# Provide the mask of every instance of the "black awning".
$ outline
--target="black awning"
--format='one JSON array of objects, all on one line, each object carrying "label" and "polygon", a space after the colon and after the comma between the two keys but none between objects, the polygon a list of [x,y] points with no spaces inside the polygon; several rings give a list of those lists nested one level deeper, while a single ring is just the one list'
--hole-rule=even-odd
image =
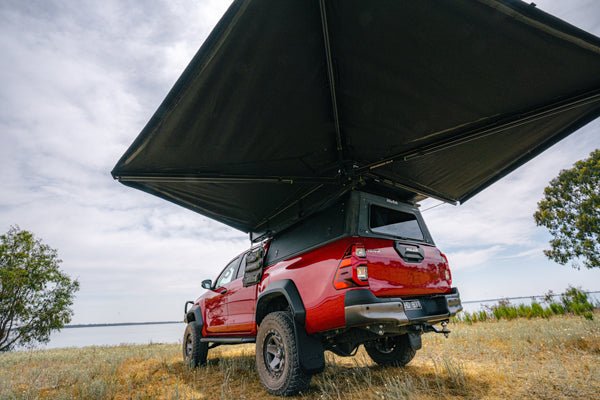
[{"label": "black awning", "polygon": [[112,171],[113,176],[125,184],[156,195],[246,232],[274,231],[292,223],[356,188],[408,201],[431,197],[454,203],[464,201],[600,115],[600,40],[519,0],[440,0],[436,1],[360,0],[238,0],[233,3],[143,130]]}]

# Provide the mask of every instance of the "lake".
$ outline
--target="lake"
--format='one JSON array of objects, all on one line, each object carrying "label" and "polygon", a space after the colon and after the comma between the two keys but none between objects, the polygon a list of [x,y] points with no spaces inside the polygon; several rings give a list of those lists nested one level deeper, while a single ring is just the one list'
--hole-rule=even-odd
[{"label": "lake", "polygon": [[[48,349],[66,347],[79,347],[99,345],[166,343],[181,343],[186,324],[180,323],[133,325],[107,326],[74,327],[66,328],[58,332],[52,333],[48,344],[39,346],[40,349]],[[491,306],[497,303],[497,298],[492,301],[477,301],[464,304],[465,311],[471,312],[480,310],[485,306]],[[589,293],[590,301],[596,304],[600,304],[600,297],[596,291]],[[512,304],[526,303],[531,304],[531,298],[520,298]]]},{"label": "lake", "polygon": [[158,324],[113,326],[75,327],[62,329],[61,331],[52,333],[48,344],[38,347],[48,349],[66,347],[79,347],[99,345],[139,344],[158,343],[181,343],[183,334],[185,329],[185,323]]},{"label": "lake", "polygon": [[[185,329],[185,323],[158,324],[107,326],[75,327],[65,328],[58,332],[52,333],[48,344],[39,346],[40,349],[47,349],[67,347],[79,347],[99,345],[137,344],[160,343],[181,343],[183,334]],[[481,304],[466,304],[465,309],[469,311],[475,311],[481,308]]]}]

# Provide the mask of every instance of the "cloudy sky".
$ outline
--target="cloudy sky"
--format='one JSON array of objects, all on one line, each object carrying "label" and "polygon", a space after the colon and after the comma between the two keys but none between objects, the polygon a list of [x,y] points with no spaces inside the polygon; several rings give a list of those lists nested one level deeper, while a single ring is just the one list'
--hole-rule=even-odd
[{"label": "cloudy sky", "polygon": [[[60,252],[64,270],[82,282],[76,301],[74,323],[168,320],[181,319],[184,301],[199,296],[201,279],[214,278],[227,261],[248,246],[247,236],[199,215],[113,181],[108,172],[143,127],[229,4],[226,0],[131,1],[119,0],[92,1],[0,0],[0,231],[14,224],[32,231]],[[439,247],[448,253],[456,281],[464,300],[543,293],[549,289],[560,292],[569,284],[600,291],[600,271],[579,271],[547,261],[541,252],[550,236],[533,222],[532,215],[549,179],[600,146],[600,120],[583,128],[465,204],[457,207],[442,205],[423,213]],[[600,37],[600,2],[593,0],[536,0],[537,6]],[[422,208],[438,205],[438,201],[427,201]]]}]

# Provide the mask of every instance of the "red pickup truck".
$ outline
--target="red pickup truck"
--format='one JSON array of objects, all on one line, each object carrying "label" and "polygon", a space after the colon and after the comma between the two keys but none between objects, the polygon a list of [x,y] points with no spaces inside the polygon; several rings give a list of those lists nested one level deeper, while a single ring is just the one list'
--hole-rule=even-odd
[{"label": "red pickup truck", "polygon": [[231,260],[214,282],[205,279],[201,286],[209,290],[194,302],[186,302],[185,319],[187,325],[183,342],[183,355],[186,363],[193,367],[206,364],[208,350],[220,345],[256,342],[256,367],[262,382],[271,394],[290,395],[303,390],[309,385],[311,376],[324,369],[324,350],[343,356],[352,356],[362,343],[371,358],[380,365],[402,366],[410,362],[421,345],[421,334],[428,332],[449,333],[445,322],[462,309],[458,290],[452,287],[452,279],[446,256],[437,249],[416,206],[368,193],[353,191],[342,200],[326,209],[267,239]]}]

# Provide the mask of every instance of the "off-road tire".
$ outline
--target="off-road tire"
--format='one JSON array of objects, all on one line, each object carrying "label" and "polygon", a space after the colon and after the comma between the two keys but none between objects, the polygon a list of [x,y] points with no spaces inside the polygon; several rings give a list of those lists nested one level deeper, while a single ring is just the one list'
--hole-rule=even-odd
[{"label": "off-road tire", "polygon": [[187,324],[183,338],[183,344],[182,346],[184,363],[192,368],[205,365],[207,361],[208,349],[208,342],[201,342],[201,328],[193,322]]},{"label": "off-road tire", "polygon": [[381,366],[391,366],[402,367],[409,363],[414,358],[416,351],[411,347],[408,336],[409,335],[405,334],[399,336],[381,339],[377,341],[370,342],[363,344],[366,350],[371,359]]},{"label": "off-road tire", "polygon": [[[270,394],[281,396],[289,396],[305,390],[310,386],[311,375],[304,372],[300,365],[297,345],[294,330],[294,324],[291,314],[279,311],[268,314],[262,321],[259,327],[256,342],[256,367],[260,380]],[[273,357],[273,349],[279,349],[282,358]],[[268,358],[272,358],[272,363],[268,362]]]}]

